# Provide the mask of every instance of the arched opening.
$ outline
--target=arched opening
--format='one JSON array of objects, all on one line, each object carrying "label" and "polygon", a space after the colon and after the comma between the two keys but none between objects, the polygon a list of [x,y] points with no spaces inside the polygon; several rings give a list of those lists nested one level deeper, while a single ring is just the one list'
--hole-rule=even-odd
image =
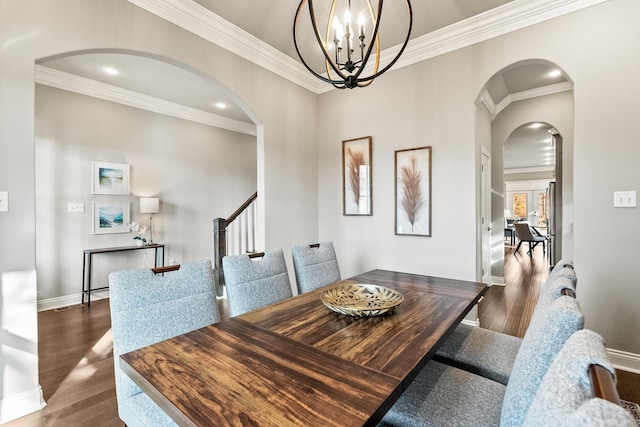
[{"label": "arched opening", "polygon": [[[563,199],[552,206],[564,205],[560,221],[563,227],[555,232],[559,250],[564,257],[571,257],[573,250],[573,237],[571,232],[573,188],[572,176],[573,166],[573,83],[567,74],[557,65],[549,61],[538,59],[532,59],[512,64],[495,73],[486,83],[478,98],[479,121],[484,120],[484,127],[478,124],[477,129],[485,129],[483,138],[478,139],[482,146],[491,151],[491,230],[489,238],[491,243],[490,263],[481,260],[491,267],[491,285],[510,285],[505,270],[505,251],[511,244],[511,235],[506,226],[515,215],[538,226],[546,233],[547,213],[540,211],[549,208],[548,197],[549,182],[558,182],[557,194]],[[514,194],[522,195],[524,190],[527,201],[523,204],[521,195],[517,206],[518,212],[514,212]],[[545,254],[545,262],[548,269],[551,260]]]},{"label": "arched opening", "polygon": [[[252,194],[263,187],[261,148],[264,134],[260,120],[237,95],[208,75],[176,61],[142,52],[105,49],[67,53],[37,60],[35,97],[36,227],[36,261],[39,309],[77,307],[81,299],[83,265],[79,255],[84,249],[133,245],[132,233],[95,233],[96,204],[113,204],[124,207],[130,220],[146,224],[149,216],[140,212],[140,197],[160,198],[160,208],[153,218],[153,241],[165,244],[165,263],[177,263],[211,258],[213,249],[211,219],[229,215]],[[153,251],[136,251],[102,255],[93,268],[93,288],[105,286],[109,271],[154,266]],[[95,162],[125,165],[129,172],[128,192],[107,194],[95,191],[93,178]],[[107,331],[103,331],[94,348],[82,350],[82,357],[69,357],[58,370],[65,375],[87,363],[86,358],[103,356],[111,348]],[[264,224],[264,211],[258,208],[258,224]],[[41,369],[50,369],[45,363],[59,363],[42,358]],[[45,400],[55,390],[45,389]],[[96,375],[85,368],[81,375]],[[264,242],[264,227],[260,227],[261,238]]]}]

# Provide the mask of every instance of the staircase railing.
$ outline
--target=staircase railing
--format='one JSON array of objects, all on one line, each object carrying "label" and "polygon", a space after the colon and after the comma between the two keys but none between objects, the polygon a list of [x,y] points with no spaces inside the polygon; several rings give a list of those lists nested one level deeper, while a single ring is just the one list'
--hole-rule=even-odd
[{"label": "staircase railing", "polygon": [[238,255],[238,254],[255,252],[257,192],[250,197],[232,214],[227,219],[221,218],[213,219],[214,257],[214,282],[217,296],[223,296],[224,276],[222,265],[222,258],[227,255]]}]

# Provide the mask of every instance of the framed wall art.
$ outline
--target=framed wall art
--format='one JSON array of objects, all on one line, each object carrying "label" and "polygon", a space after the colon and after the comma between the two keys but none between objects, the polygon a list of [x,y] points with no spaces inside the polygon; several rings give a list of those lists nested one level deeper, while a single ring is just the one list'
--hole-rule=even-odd
[{"label": "framed wall art", "polygon": [[130,191],[129,168],[128,164],[111,163],[94,161],[92,164],[92,173],[93,177],[92,184],[92,194],[125,195],[129,195]]},{"label": "framed wall art", "polygon": [[372,137],[369,136],[360,138],[342,141],[342,151],[343,167],[342,171],[343,179],[343,215],[372,215]]},{"label": "framed wall art", "polygon": [[429,146],[395,151],[395,235],[431,236],[431,156],[432,148]]},{"label": "framed wall art", "polygon": [[93,202],[93,234],[127,233],[129,230],[126,224],[130,223],[130,202]]}]

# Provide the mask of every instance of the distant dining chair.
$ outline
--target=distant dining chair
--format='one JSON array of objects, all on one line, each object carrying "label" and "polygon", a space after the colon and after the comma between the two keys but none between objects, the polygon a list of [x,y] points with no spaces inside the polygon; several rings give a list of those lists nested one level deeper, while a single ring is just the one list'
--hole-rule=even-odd
[{"label": "distant dining chair", "polygon": [[278,249],[250,255],[245,254],[230,256],[225,256],[222,261],[225,280],[227,288],[227,295],[229,310],[229,316],[233,317],[280,301],[293,296],[288,273],[282,249]]},{"label": "distant dining chair", "polygon": [[292,249],[292,255],[298,292],[303,293],[341,280],[338,262],[332,242],[326,241],[318,243],[294,246]]},{"label": "distant dining chair", "polygon": [[532,256],[532,252],[536,245],[542,243],[544,252],[546,249],[546,243],[547,239],[546,237],[533,232],[529,224],[522,222],[516,222],[514,224],[516,235],[519,240],[518,244],[514,252],[514,256],[518,251],[523,242],[528,242],[529,246],[529,251],[526,253],[530,256]]},{"label": "distant dining chair", "polygon": [[128,427],[147,426],[172,426],[176,425],[161,408],[144,393],[120,368],[120,355],[218,322],[220,317],[213,283],[212,268],[209,260],[182,264],[177,271],[162,270],[162,276],[157,275],[149,268],[112,272],[109,276],[111,321],[112,325],[114,369],[116,384],[116,393],[119,417]]}]

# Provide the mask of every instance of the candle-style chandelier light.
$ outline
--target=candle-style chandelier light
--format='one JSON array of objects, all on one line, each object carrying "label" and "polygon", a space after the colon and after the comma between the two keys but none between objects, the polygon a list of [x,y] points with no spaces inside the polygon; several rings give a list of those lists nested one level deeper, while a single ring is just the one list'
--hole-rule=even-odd
[{"label": "candle-style chandelier light", "polygon": [[[336,15],[339,0],[332,0],[327,22],[324,40],[318,28],[313,0],[301,0],[296,13],[293,26],[293,36],[295,48],[304,66],[315,76],[321,80],[330,83],[335,87],[341,89],[367,86],[376,78],[391,68],[402,54],[410,38],[412,23],[412,8],[409,0],[405,0],[409,19],[408,28],[405,40],[397,54],[384,68],[380,69],[380,41],[378,33],[383,7],[383,0],[378,0],[377,13],[374,9],[371,0],[361,0],[354,2],[369,15],[369,22],[360,9],[356,23],[357,27],[352,24],[352,12],[357,10],[352,8],[352,1],[342,2],[347,4],[342,23]],[[324,57],[326,72],[326,76],[314,71],[304,59],[298,44],[297,27],[305,3],[307,3],[312,27],[318,45]],[[363,75],[366,66],[371,57],[375,45],[375,63],[372,70]],[[373,30],[371,35],[367,38],[366,30],[369,24]],[[354,43],[354,39],[360,40]]]}]

